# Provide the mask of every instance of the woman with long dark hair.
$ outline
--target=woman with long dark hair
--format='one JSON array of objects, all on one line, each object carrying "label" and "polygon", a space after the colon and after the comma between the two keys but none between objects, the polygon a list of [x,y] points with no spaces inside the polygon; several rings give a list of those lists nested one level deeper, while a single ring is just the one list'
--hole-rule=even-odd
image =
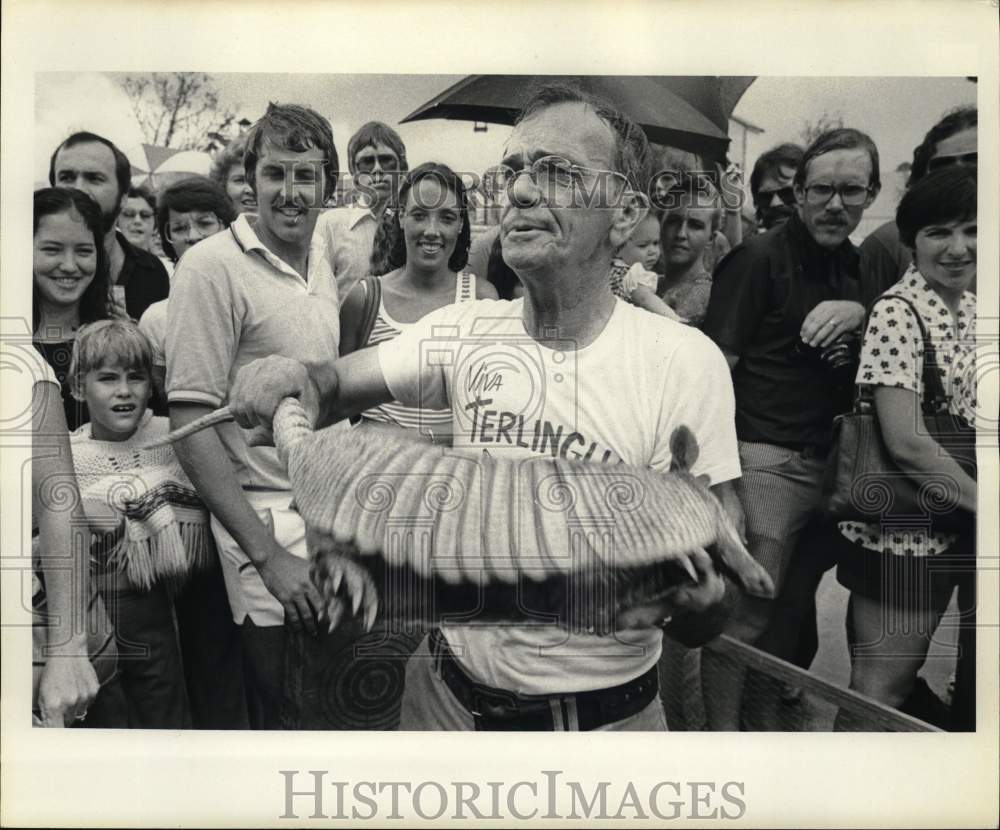
[{"label": "woman with long dark hair", "polygon": [[74,400],[67,382],[67,373],[77,330],[84,325],[113,316],[109,299],[109,264],[103,241],[104,237],[103,220],[99,206],[90,196],[74,188],[43,188],[34,193],[33,220],[33,343],[52,368],[61,386],[67,425],[71,431],[89,420],[85,403]]},{"label": "woman with long dark hair", "polygon": [[[364,311],[372,286],[370,281],[362,280],[350,293],[341,308],[341,355],[391,339],[432,311],[452,303],[481,298],[497,298],[496,290],[483,278],[461,273],[467,262],[471,236],[467,194],[460,178],[447,166],[431,162],[423,164],[408,173],[400,187],[398,203],[392,214],[388,263],[392,270],[378,278],[381,291],[377,315],[370,331],[363,331]],[[448,442],[451,432],[451,411],[419,410],[393,403],[367,411],[361,416],[365,420],[419,431],[424,437]]]}]

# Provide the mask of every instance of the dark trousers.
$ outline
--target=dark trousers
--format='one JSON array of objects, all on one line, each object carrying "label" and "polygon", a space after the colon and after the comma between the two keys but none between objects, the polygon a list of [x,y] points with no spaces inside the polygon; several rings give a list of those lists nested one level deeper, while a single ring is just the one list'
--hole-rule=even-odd
[{"label": "dark trousers", "polygon": [[243,669],[243,652],[239,628],[233,622],[221,569],[217,563],[212,568],[192,574],[175,596],[174,602],[185,680],[193,727],[197,729],[246,729],[249,725]]},{"label": "dark trousers", "polygon": [[257,627],[248,615],[241,626],[240,633],[244,659],[244,680],[246,692],[249,725],[253,729],[282,729],[281,718],[283,696],[286,630],[284,626]]},{"label": "dark trousers", "polygon": [[774,612],[764,633],[755,645],[762,650],[805,669],[809,668],[818,650],[818,636],[816,594],[825,573],[837,564],[837,540],[831,535],[838,532],[835,526],[812,523],[802,533],[788,568],[784,584],[774,603]]},{"label": "dark trousers", "polygon": [[79,726],[86,728],[127,728],[129,724],[128,702],[126,698],[120,677],[116,674],[111,680],[101,686],[96,697],[88,708],[86,718]]},{"label": "dark trousers", "polygon": [[118,672],[127,707],[129,728],[190,729],[191,720],[184,680],[184,676],[174,623],[172,602],[163,586],[156,586],[148,592],[137,590],[125,584],[123,577],[102,573],[97,582],[114,629],[118,655]]},{"label": "dark trousers", "polygon": [[294,632],[286,626],[257,627],[248,616],[241,628],[245,658],[247,691],[251,726],[256,729],[353,730],[393,730],[398,728],[402,695],[404,690],[407,660],[420,641],[421,632],[412,633],[391,631],[379,624],[366,635],[359,621],[345,618],[333,633],[322,632],[316,636]]}]

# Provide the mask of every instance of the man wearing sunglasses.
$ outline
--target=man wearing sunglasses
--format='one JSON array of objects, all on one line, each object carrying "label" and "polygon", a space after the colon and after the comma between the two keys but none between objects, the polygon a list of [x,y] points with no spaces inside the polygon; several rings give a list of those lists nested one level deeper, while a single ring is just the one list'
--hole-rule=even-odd
[{"label": "man wearing sunglasses", "polygon": [[802,162],[803,150],[797,144],[785,143],[772,148],[760,156],[755,164],[750,177],[750,187],[759,227],[763,230],[769,230],[788,219],[795,211],[796,202],[793,184],[794,177]]},{"label": "man wearing sunglasses", "polygon": [[[815,533],[809,525],[816,512],[835,416],[852,406],[853,376],[840,354],[863,323],[857,250],[848,239],[880,190],[878,150],[867,135],[852,129],[835,129],[822,134],[806,150],[794,178],[795,212],[782,224],[734,249],[716,269],[704,330],[721,347],[732,369],[736,400],[736,424],[743,475],[735,485],[745,512],[749,551],[770,573],[779,593],[775,600],[743,597],[729,634],[807,668],[816,652],[814,594],[824,572],[833,564],[817,550]],[[710,728],[738,730],[743,681],[741,670],[717,654],[705,654],[702,663]]]},{"label": "man wearing sunglasses", "polygon": [[371,272],[370,264],[375,236],[381,217],[396,191],[402,176],[408,169],[405,146],[397,132],[382,122],[373,121],[365,124],[350,137],[348,148],[348,164],[354,187],[353,204],[324,212],[318,219],[313,238],[313,249],[328,257],[336,277],[339,297],[346,298],[357,281]]},{"label": "man wearing sunglasses", "polygon": [[[976,167],[978,162],[977,147],[977,134],[978,116],[976,107],[962,107],[951,111],[929,130],[921,144],[915,148],[907,187],[911,186],[929,172],[949,165],[958,164]],[[860,260],[862,299],[866,306],[900,280],[911,264],[911,252],[900,242],[896,222],[892,219],[872,232],[862,243]]]}]

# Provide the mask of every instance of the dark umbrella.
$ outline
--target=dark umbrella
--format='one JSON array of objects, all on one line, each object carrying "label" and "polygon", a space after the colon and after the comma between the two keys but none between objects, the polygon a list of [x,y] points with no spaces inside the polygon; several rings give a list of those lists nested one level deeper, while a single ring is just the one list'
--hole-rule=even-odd
[{"label": "dark umbrella", "polygon": [[642,126],[650,141],[696,153],[710,160],[723,160],[728,146],[728,119],[736,102],[754,78],[643,76],[569,76],[471,75],[453,85],[404,118],[401,123],[438,118],[512,124],[534,85],[546,81],[568,81],[608,99]]}]

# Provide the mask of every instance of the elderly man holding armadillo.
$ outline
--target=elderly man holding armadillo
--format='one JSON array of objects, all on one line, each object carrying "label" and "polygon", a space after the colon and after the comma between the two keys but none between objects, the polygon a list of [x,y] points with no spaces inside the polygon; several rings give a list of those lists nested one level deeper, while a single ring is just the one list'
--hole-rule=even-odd
[{"label": "elderly man holding armadillo", "polygon": [[[769,594],[771,583],[747,556],[736,533],[742,519],[730,483],[740,475],[731,380],[722,353],[700,332],[616,300],[607,281],[611,257],[646,214],[649,148],[641,129],[609,105],[568,86],[541,87],[526,105],[508,143],[500,172],[502,254],[526,287],[524,298],[513,302],[484,300],[441,308],[389,342],[353,354],[309,374],[299,363],[274,355],[240,370],[229,407],[242,427],[267,432],[284,397],[299,397],[313,425],[321,427],[389,399],[430,408],[451,407],[455,421],[454,450],[392,448],[392,442],[352,447],[342,431],[306,452],[287,453],[293,484],[304,469],[313,482],[341,464],[362,473],[374,467],[386,469],[401,452],[412,471],[445,469],[464,487],[465,505],[441,514],[436,564],[426,579],[480,590],[482,613],[438,626],[407,664],[401,728],[463,730],[665,730],[656,669],[664,631],[688,642],[713,636],[721,629],[726,589],[719,570],[728,570],[746,590]],[[333,548],[348,523],[355,553],[387,547],[372,515],[350,510],[353,494],[326,508],[313,487],[295,495],[307,525],[325,525]],[[336,620],[345,588],[357,598],[369,581],[349,557],[319,556],[313,572]],[[660,547],[683,563],[682,580],[655,594],[635,553]],[[533,604],[556,574],[570,577],[544,614]],[[583,574],[573,563],[583,550],[604,569]],[[508,581],[509,608],[498,609],[496,584]],[[631,597],[631,606],[607,600],[604,589]],[[654,502],[672,502],[672,511],[655,513]],[[607,607],[618,609],[610,626],[602,615]],[[383,556],[398,566],[404,556],[398,552]],[[323,493],[337,489],[335,472]],[[677,489],[659,493],[660,480]]]}]

